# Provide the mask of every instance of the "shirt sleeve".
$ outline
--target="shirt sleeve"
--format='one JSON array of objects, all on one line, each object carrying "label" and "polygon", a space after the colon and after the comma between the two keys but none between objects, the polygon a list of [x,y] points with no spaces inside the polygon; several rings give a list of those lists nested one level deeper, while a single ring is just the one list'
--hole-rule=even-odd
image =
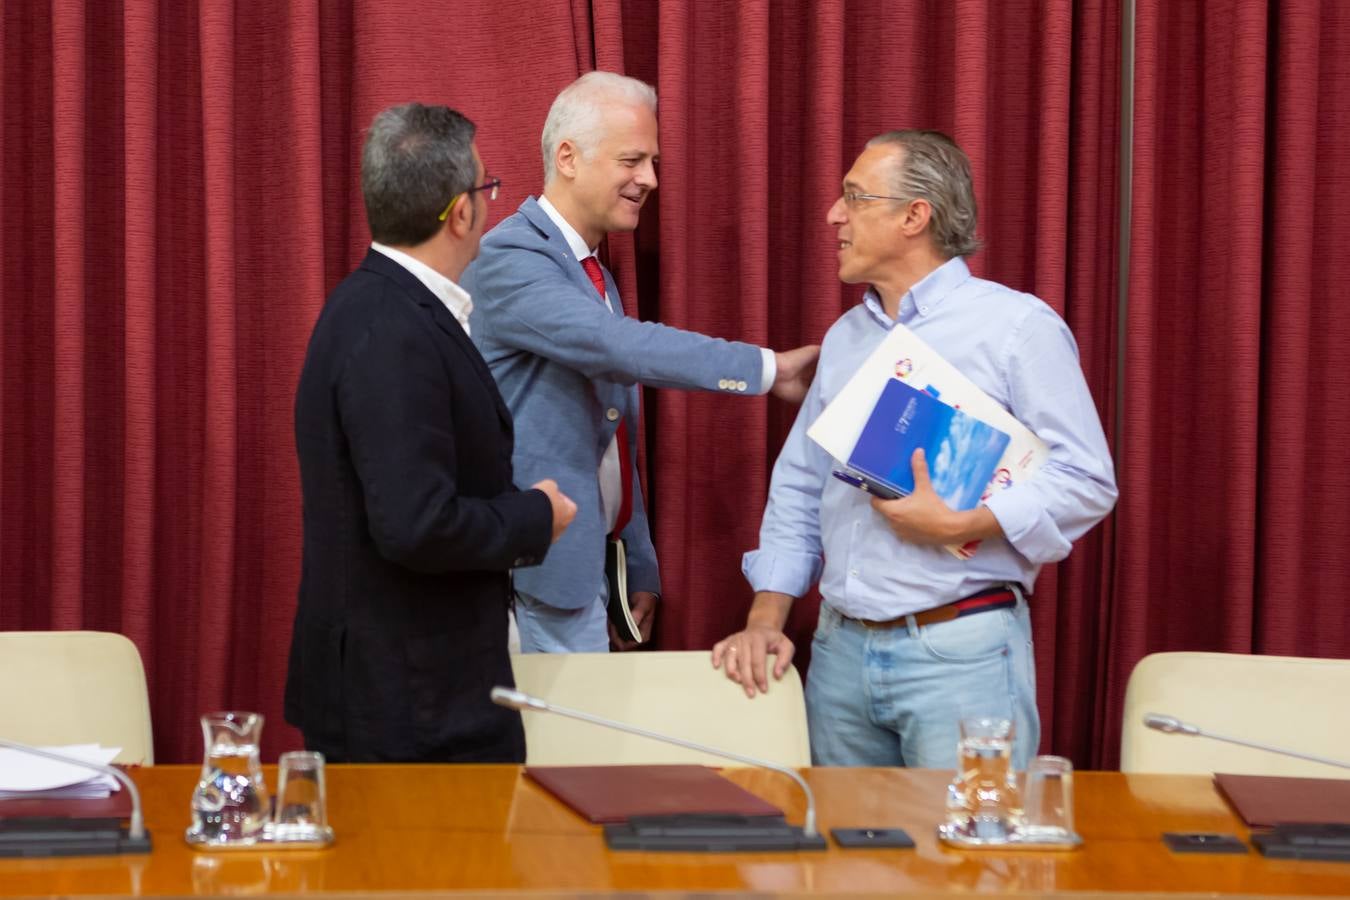
[{"label": "shirt sleeve", "polygon": [[759,548],[744,555],[742,569],[753,590],[781,592],[794,597],[801,597],[819,580],[823,565],[820,513],[821,494],[832,463],[829,455],[806,435],[807,430],[824,408],[818,377],[811,385],[773,470],[769,495],[761,526]]},{"label": "shirt sleeve", "polygon": [[777,376],[777,365],[775,352],[767,348],[761,348],[762,364],[762,375],[759,393],[764,394],[770,391]]},{"label": "shirt sleeve", "polygon": [[1074,339],[1066,324],[1048,307],[1030,315],[1010,338],[1007,374],[1011,413],[1047,444],[1050,457],[1032,477],[992,496],[986,503],[997,519],[1009,543],[1030,562],[1036,565],[1058,561],[1069,554],[1073,542],[1108,514],[1118,498],[1113,465],[1100,420],[1082,372]]}]

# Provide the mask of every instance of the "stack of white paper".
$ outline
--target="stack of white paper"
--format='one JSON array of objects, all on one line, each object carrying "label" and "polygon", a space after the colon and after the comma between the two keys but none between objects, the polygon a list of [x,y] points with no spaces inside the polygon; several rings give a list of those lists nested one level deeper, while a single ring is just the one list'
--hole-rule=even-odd
[{"label": "stack of white paper", "polygon": [[[121,789],[119,783],[111,775],[95,772],[86,767],[58,761],[12,749],[0,748],[0,799],[36,798],[59,799],[83,799],[107,797],[113,791]],[[45,746],[40,749],[96,764],[109,764],[121,751],[121,747],[103,747],[97,744]]]}]

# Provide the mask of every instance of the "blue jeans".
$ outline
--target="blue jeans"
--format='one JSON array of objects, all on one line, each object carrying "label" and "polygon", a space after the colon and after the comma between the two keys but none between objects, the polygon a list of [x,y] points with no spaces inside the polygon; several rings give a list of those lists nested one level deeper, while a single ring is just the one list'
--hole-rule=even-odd
[{"label": "blue jeans", "polygon": [[960,718],[977,715],[1010,718],[1014,723],[1013,765],[1021,770],[1038,750],[1040,726],[1036,703],[1033,651],[1029,609],[1020,595],[1016,608],[984,612],[919,628],[912,620],[889,628],[870,628],[822,603],[805,690],[813,765],[831,766],[905,766],[955,769]]},{"label": "blue jeans", "polygon": [[604,592],[594,603],[580,609],[560,609],[528,594],[516,590],[514,611],[523,653],[609,652],[608,621]]}]

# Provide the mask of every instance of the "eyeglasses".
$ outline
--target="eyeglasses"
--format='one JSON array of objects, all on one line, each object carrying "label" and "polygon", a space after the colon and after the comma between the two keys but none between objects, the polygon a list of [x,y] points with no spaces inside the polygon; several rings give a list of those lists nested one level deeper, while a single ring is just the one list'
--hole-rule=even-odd
[{"label": "eyeglasses", "polygon": [[853,192],[844,192],[841,197],[849,208],[855,207],[860,202],[876,200],[888,200],[904,202],[909,202],[912,198],[904,198],[892,196]]},{"label": "eyeglasses", "polygon": [[488,200],[496,200],[501,184],[501,178],[488,177],[487,181],[480,185],[473,187],[453,196],[443,211],[438,215],[438,220],[444,222],[447,218],[458,200],[464,196],[479,191],[489,191]]}]

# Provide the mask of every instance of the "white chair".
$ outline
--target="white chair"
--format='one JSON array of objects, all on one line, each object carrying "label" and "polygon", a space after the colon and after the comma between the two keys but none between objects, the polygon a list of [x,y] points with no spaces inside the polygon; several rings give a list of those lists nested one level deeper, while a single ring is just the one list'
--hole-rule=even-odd
[{"label": "white chair", "polygon": [[153,765],[153,743],[148,692],[141,658],[133,642],[117,633],[83,631],[33,632],[0,632],[0,737],[36,745],[91,743],[121,747],[115,763]]},{"label": "white chair", "polygon": [[1202,652],[1169,652],[1148,655],[1138,663],[1127,682],[1122,737],[1121,769],[1125,772],[1257,774],[1324,777],[1350,777],[1350,770],[1228,744],[1205,737],[1163,733],[1145,727],[1142,720],[1146,713],[1169,715],[1207,731],[1350,762],[1350,660],[1341,660]]},{"label": "white chair", "polygon": [[[791,667],[781,681],[771,681],[769,692],[751,699],[721,671],[712,668],[708,651],[584,654],[518,654],[511,657],[518,689],[549,702],[650,730],[791,767],[811,765],[803,692],[799,674]],[[736,762],[549,713],[523,711],[528,765],[703,764],[726,767]]]}]

